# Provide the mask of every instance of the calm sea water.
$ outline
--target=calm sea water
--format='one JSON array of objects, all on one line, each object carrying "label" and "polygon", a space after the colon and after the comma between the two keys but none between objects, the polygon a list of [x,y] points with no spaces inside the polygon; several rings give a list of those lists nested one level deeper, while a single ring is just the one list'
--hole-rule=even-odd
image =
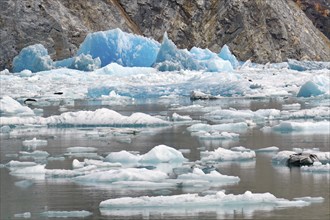
[{"label": "calm sea water", "polygon": [[[120,190],[107,187],[101,187],[82,185],[68,181],[57,179],[38,180],[26,188],[18,187],[14,184],[22,179],[10,175],[8,170],[4,168],[0,169],[1,199],[0,219],[14,219],[14,215],[18,213],[31,212],[31,219],[48,219],[39,214],[45,211],[58,211],[87,210],[94,214],[86,219],[289,219],[293,220],[310,219],[330,220],[330,174],[303,173],[299,168],[291,168],[280,166],[274,166],[271,162],[272,153],[257,154],[256,160],[245,162],[235,162],[221,163],[216,167],[219,172],[228,175],[239,176],[241,180],[238,184],[220,187],[212,190],[224,190],[228,193],[241,194],[248,190],[257,193],[269,192],[279,198],[290,199],[307,196],[325,198],[324,202],[301,208],[288,208],[250,212],[239,209],[225,214],[221,210],[211,209],[198,213],[181,211],[177,213],[168,214],[156,211],[147,216],[140,214],[132,216],[109,216],[101,215],[99,208],[99,203],[107,199],[128,196],[141,196],[146,195],[153,196],[187,193],[181,189],[164,189],[154,190],[146,189],[134,190],[129,188]],[[142,155],[156,145],[163,144],[179,149],[190,149],[183,155],[191,161],[200,159],[200,150],[211,150],[221,147],[229,148],[235,146],[243,146],[251,149],[255,149],[272,146],[276,146],[283,150],[290,150],[294,147],[311,148],[317,147],[322,151],[330,151],[330,139],[329,134],[317,135],[302,135],[263,133],[257,128],[241,136],[238,142],[200,141],[186,130],[187,125],[176,126],[149,130],[133,136],[130,142],[105,138],[94,138],[87,135],[93,130],[68,128],[64,129],[31,130],[27,133],[18,133],[12,136],[4,135],[0,136],[0,162],[4,164],[15,158],[15,154],[22,150],[22,141],[35,137],[48,140],[48,145],[37,149],[46,151],[52,156],[62,156],[68,147],[80,146],[97,148],[100,155],[122,150],[139,151]],[[206,105],[218,105],[240,109],[281,108],[282,103],[275,99],[252,100],[240,99],[235,100],[227,99],[218,102],[200,103]],[[126,115],[139,111],[154,115],[168,116],[173,113],[166,104],[151,104],[145,103],[136,105],[107,107]],[[52,161],[47,164],[47,168],[71,169],[72,159],[66,157],[65,161]],[[77,101],[72,109],[77,110],[95,109],[100,107],[98,102]],[[58,107],[44,107],[45,116],[59,114]],[[196,119],[200,119],[201,113],[188,113]],[[306,103],[301,103],[303,107],[308,107]],[[192,104],[185,100],[185,104]]]}]

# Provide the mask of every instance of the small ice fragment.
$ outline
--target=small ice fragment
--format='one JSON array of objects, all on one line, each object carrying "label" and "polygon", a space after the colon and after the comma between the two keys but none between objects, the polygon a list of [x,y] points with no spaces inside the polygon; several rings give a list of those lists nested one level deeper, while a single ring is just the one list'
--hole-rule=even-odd
[{"label": "small ice fragment", "polygon": [[24,213],[20,213],[14,214],[14,217],[17,218],[27,218],[25,219],[30,218],[31,218],[31,213],[30,212],[26,212]]},{"label": "small ice fragment", "polygon": [[81,211],[47,211],[40,214],[48,218],[84,218],[93,215],[93,213],[88,211],[83,210]]}]

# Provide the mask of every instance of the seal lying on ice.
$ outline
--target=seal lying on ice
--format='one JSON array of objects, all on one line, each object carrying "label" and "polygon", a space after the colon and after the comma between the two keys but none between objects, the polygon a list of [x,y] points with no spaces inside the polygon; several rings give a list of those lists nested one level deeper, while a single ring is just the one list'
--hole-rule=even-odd
[{"label": "seal lying on ice", "polygon": [[314,154],[304,153],[306,154],[298,153],[296,154],[294,154],[290,155],[289,160],[288,158],[287,165],[290,166],[307,166],[311,165],[315,162],[319,162],[319,161],[318,157]]}]

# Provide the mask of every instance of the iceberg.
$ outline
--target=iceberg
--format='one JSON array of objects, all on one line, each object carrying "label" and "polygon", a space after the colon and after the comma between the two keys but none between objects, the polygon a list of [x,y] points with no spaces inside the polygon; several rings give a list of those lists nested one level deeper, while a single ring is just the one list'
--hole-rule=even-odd
[{"label": "iceberg", "polygon": [[271,127],[263,127],[261,130],[265,132],[272,131],[283,133],[299,132],[302,133],[313,133],[320,134],[329,133],[330,131],[330,123],[329,121],[309,122],[298,122],[286,121],[282,121],[281,123],[270,128]]},{"label": "iceberg", "polygon": [[277,208],[292,207],[302,207],[310,205],[310,202],[299,200],[294,201],[276,197],[270,193],[253,193],[247,190],[245,193],[236,195],[230,194],[226,194],[220,191],[213,195],[200,196],[197,194],[186,194],[167,196],[159,196],[151,197],[147,196],[135,197],[125,197],[113,199],[109,199],[101,202],[99,206],[102,215],[131,215],[135,215],[139,213],[149,214],[153,211],[160,211],[163,213],[176,213],[180,210],[184,209],[184,213],[196,213],[206,211],[215,211],[232,213],[235,210],[246,209],[254,211],[267,209],[270,210]]},{"label": "iceberg", "polygon": [[322,173],[330,173],[330,164],[328,163],[323,165],[322,163],[318,162],[314,162],[312,166],[303,166],[301,167],[301,171],[305,172]]},{"label": "iceberg", "polygon": [[165,31],[163,38],[156,60],[153,66],[160,71],[168,71],[191,70],[203,70],[211,72],[233,71],[233,68],[230,62],[224,60],[219,57],[214,53],[207,49],[202,49],[194,47],[189,51],[186,49],[178,49],[174,43],[169,39],[167,34]]},{"label": "iceberg", "polygon": [[255,152],[247,149],[248,150],[242,151],[244,152],[239,151],[229,150],[220,147],[213,151],[207,151],[201,152],[201,161],[206,162],[212,162],[231,161],[241,161],[254,159],[256,156]]},{"label": "iceberg", "polygon": [[14,218],[22,218],[26,219],[31,218],[31,213],[29,212],[23,212],[25,213],[20,213],[14,214]]},{"label": "iceberg", "polygon": [[297,95],[297,97],[307,97],[316,96],[324,94],[330,94],[330,81],[329,77],[328,77],[320,75],[318,76],[314,76],[313,78],[302,85]]},{"label": "iceberg", "polygon": [[22,106],[20,103],[9,96],[4,96],[0,101],[0,116],[18,116],[16,115],[23,116],[32,116],[36,114],[33,111],[33,110],[26,106]]},{"label": "iceberg", "polygon": [[193,125],[187,128],[188,131],[193,132],[198,132],[202,131],[209,132],[219,132],[223,131],[232,132],[245,132],[248,128],[248,126],[246,122],[239,122],[237,123],[228,123],[212,125],[205,124],[199,123]]},{"label": "iceberg", "polygon": [[330,70],[330,62],[326,62],[308,61],[300,61],[292,59],[288,59],[288,65],[290,69],[298,71],[315,70],[319,70],[326,69]]},{"label": "iceberg", "polygon": [[[179,181],[183,180],[184,181],[188,180],[189,181],[194,180],[198,180],[205,181],[209,183],[213,186],[221,186],[227,184],[238,183],[240,179],[240,178],[236,176],[232,176],[224,175],[214,170],[209,173],[204,173],[202,169],[196,168],[194,168],[192,172],[193,173],[189,173],[178,175],[177,180]],[[185,184],[183,181],[183,185]]]},{"label": "iceberg", "polygon": [[155,170],[150,170],[143,168],[127,168],[123,169],[118,169],[92,173],[82,176],[75,177],[74,180],[78,183],[112,183],[120,181],[139,181],[158,182],[165,181],[163,180],[168,179],[168,175],[165,173],[161,171]]},{"label": "iceberg", "polygon": [[101,67],[101,61],[99,57],[93,59],[91,55],[90,54],[84,55],[86,54],[80,54],[80,55],[75,57],[72,59],[72,63],[68,66],[68,68],[75,69],[83,71],[93,71]]},{"label": "iceberg", "polygon": [[231,52],[228,46],[225,44],[221,49],[218,55],[218,56],[224,60],[228,60],[231,64],[233,68],[237,69],[240,65],[237,59]]},{"label": "iceberg", "polygon": [[16,125],[33,124],[37,125],[60,126],[125,126],[129,127],[150,126],[165,126],[169,125],[169,122],[163,120],[143,113],[134,113],[130,116],[124,116],[115,111],[108,109],[102,108],[94,111],[88,111],[66,112],[59,115],[50,116],[46,118],[42,117],[28,117],[24,118],[16,117],[2,117],[0,125]]},{"label": "iceberg", "polygon": [[187,160],[188,159],[184,158],[181,152],[171,147],[164,145],[158,145],[153,148],[148,152],[146,154],[142,155],[140,160],[138,161],[141,163],[181,163]]},{"label": "iceberg", "polygon": [[171,147],[164,145],[159,145],[154,147],[150,150],[150,151],[142,155],[135,155],[126,151],[114,152],[110,153],[105,159],[105,161],[115,163],[113,162],[118,162],[124,164],[138,164],[136,163],[145,164],[149,164],[170,163],[181,163],[187,160],[182,154],[181,152]]},{"label": "iceberg", "polygon": [[101,67],[105,66],[111,63],[117,63],[123,66],[134,67],[150,67],[155,62],[157,54],[159,50],[159,43],[149,38],[144,37],[133,34],[126,33],[117,28],[112,30],[96,32],[88,34],[82,44],[81,44],[77,53],[78,56],[82,54],[89,55],[94,59],[98,57],[101,61]]},{"label": "iceberg", "polygon": [[28,148],[29,149],[34,149],[38,147],[45,146],[47,146],[48,142],[47,140],[42,140],[38,139],[35,137],[31,140],[25,140],[22,142],[23,146]]},{"label": "iceberg", "polygon": [[43,45],[39,44],[36,44],[23,48],[20,52],[13,60],[13,72],[18,72],[22,71],[26,69],[35,72],[43,71],[52,69],[53,67],[53,61],[49,55],[47,50]]}]

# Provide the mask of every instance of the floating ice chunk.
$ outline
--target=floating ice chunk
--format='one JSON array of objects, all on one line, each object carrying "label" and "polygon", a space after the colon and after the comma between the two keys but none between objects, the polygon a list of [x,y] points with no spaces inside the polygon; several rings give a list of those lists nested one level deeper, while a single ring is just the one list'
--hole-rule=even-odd
[{"label": "floating ice chunk", "polygon": [[15,186],[19,187],[20,188],[24,189],[28,188],[34,184],[31,180],[21,180],[23,181],[19,181],[15,182]]},{"label": "floating ice chunk", "polygon": [[95,111],[88,111],[66,112],[60,115],[56,115],[45,118],[41,117],[29,117],[25,118],[15,117],[2,117],[0,124],[7,125],[12,125],[33,124],[38,125],[61,126],[95,126],[99,125],[114,126],[126,126],[130,127],[145,126],[165,126],[169,125],[169,122],[163,120],[143,113],[134,113],[130,116],[124,116],[112,110],[104,108],[102,108]]},{"label": "floating ice chunk", "polygon": [[221,49],[219,54],[217,55],[224,60],[228,60],[231,64],[233,68],[235,68],[239,67],[240,64],[239,63],[237,59],[231,52],[228,46],[225,44]]},{"label": "floating ice chunk", "polygon": [[330,62],[326,62],[308,61],[299,61],[292,59],[288,59],[288,64],[290,69],[299,71],[314,70],[329,69],[330,71]]},{"label": "floating ice chunk", "polygon": [[248,152],[252,150],[243,146],[236,146],[238,147],[233,147],[229,149],[233,151],[244,152]]},{"label": "floating ice chunk", "polygon": [[201,152],[201,159],[203,162],[210,161],[216,162],[227,161],[241,161],[254,159],[256,156],[255,152],[253,151],[244,151],[242,152],[238,151],[234,151],[226,149],[220,147],[213,151],[209,151]]},{"label": "floating ice chunk", "polygon": [[271,152],[275,152],[279,150],[279,148],[275,146],[271,146],[271,147],[262,148],[258,149],[255,150],[256,153],[264,153]]},{"label": "floating ice chunk", "polygon": [[49,153],[45,151],[36,150],[36,151],[31,152],[21,151],[19,152],[19,156],[22,157],[33,158],[37,159],[38,158],[47,158],[49,155]]},{"label": "floating ice chunk", "polygon": [[213,96],[209,94],[204,93],[200,91],[192,91],[190,94],[190,99],[194,101],[195,100],[202,100],[217,99],[218,97]]},{"label": "floating ice chunk", "polygon": [[115,163],[105,162],[98,160],[88,159],[84,159],[84,162],[85,166],[89,166],[92,165],[97,167],[98,168],[108,168],[121,167],[121,163]]},{"label": "floating ice chunk", "polygon": [[320,75],[312,77],[312,80],[308,81],[304,84],[301,87],[297,95],[297,97],[306,97],[317,96],[323,94],[330,94],[330,82],[329,77],[321,75]]},{"label": "floating ice chunk", "polygon": [[300,197],[294,198],[294,200],[298,200],[299,202],[299,200],[308,202],[313,203],[321,203],[325,200],[324,199],[323,197],[311,197],[307,196],[309,197]]},{"label": "floating ice chunk", "polygon": [[155,62],[157,54],[159,50],[159,43],[149,38],[123,32],[119,28],[111,30],[96,32],[88,34],[82,44],[81,44],[77,53],[78,55],[83,54],[90,54],[94,58],[100,57],[102,67],[108,64],[115,62],[121,65],[126,66],[149,67]]},{"label": "floating ice chunk", "polygon": [[[329,133],[330,131],[330,123],[329,121],[311,122],[296,122],[284,121],[279,124],[272,127],[271,130],[274,131],[284,133],[295,132],[314,133],[321,133],[319,134],[325,133]],[[262,130],[266,131],[269,130],[265,126]]]},{"label": "floating ice chunk", "polygon": [[217,132],[219,131],[211,132],[213,131],[209,132],[200,131],[193,134],[194,135],[199,136],[197,137],[203,140],[222,140],[237,139],[239,136],[239,134],[231,132]]},{"label": "floating ice chunk", "polygon": [[300,110],[301,106],[302,105],[298,103],[295,103],[291,104],[286,104],[282,105],[282,110]]},{"label": "floating ice chunk", "polygon": [[307,172],[317,172],[317,173],[321,172],[321,173],[325,172],[330,173],[330,164],[328,163],[323,165],[322,163],[318,162],[314,162],[312,166],[302,166],[301,169],[302,171]]},{"label": "floating ice chunk", "polygon": [[171,147],[164,145],[158,145],[153,148],[148,152],[146,154],[142,155],[140,160],[138,161],[141,163],[172,163],[176,162],[176,163],[185,161],[188,160],[184,158],[181,152]]},{"label": "floating ice chunk", "polygon": [[16,169],[10,172],[10,174],[15,175],[20,175],[18,176],[24,175],[22,176],[27,176],[31,174],[39,174],[44,175],[46,172],[45,165],[36,165],[34,166],[30,166],[18,169]]},{"label": "floating ice chunk", "polygon": [[4,96],[0,101],[0,114],[1,116],[6,115],[13,115],[18,116],[16,115],[23,116],[31,116],[35,115],[33,111],[33,110],[26,106],[23,106],[18,102],[12,98],[8,96]]},{"label": "floating ice chunk", "polygon": [[32,140],[25,140],[22,142],[23,146],[24,146],[30,149],[34,149],[38,147],[45,146],[48,144],[48,141],[46,140],[37,139],[35,136]]},{"label": "floating ice chunk", "polygon": [[19,168],[26,167],[36,166],[37,164],[34,162],[27,162],[15,161],[11,160],[11,161],[4,165],[7,167],[11,169],[15,169]]},{"label": "floating ice chunk", "polygon": [[39,44],[34,44],[36,45],[31,45],[22,49],[18,55],[13,59],[13,72],[19,72],[25,69],[27,69],[33,72],[37,72],[47,70],[49,70],[53,68],[53,62],[49,55],[47,50],[43,45]]},{"label": "floating ice chunk", "polygon": [[90,153],[97,152],[97,148],[91,147],[70,147],[66,149],[66,152],[73,153]]},{"label": "floating ice chunk", "polygon": [[194,168],[192,173],[182,174],[177,177],[177,180],[200,180],[207,181],[213,185],[211,186],[218,185],[222,185],[230,183],[235,183],[239,182],[240,178],[236,176],[230,176],[221,174],[218,172],[214,170],[207,174],[204,173],[202,169],[196,168]]},{"label": "floating ice chunk", "polygon": [[92,173],[74,178],[76,182],[99,183],[111,183],[121,181],[141,181],[158,182],[163,181],[168,178],[167,174],[161,171],[155,170],[150,170],[143,168],[140,169],[136,168],[124,168],[126,169],[121,169],[111,170],[100,172]]},{"label": "floating ice chunk", "polygon": [[177,122],[178,121],[192,121],[192,118],[188,115],[180,115],[176,113],[173,113],[172,118],[172,120]]},{"label": "floating ice chunk", "polygon": [[137,197],[125,197],[114,199],[110,199],[101,202],[99,206],[102,214],[110,215],[114,213],[121,215],[128,215],[132,209],[136,211],[137,209],[142,213],[148,213],[155,209],[159,210],[161,208],[163,212],[176,213],[180,209],[188,209],[190,211],[201,212],[204,210],[215,210],[221,209],[232,213],[234,210],[254,207],[253,210],[263,210],[264,206],[268,206],[268,208],[273,209],[279,207],[301,207],[310,205],[310,202],[302,201],[303,200],[292,201],[276,197],[270,193],[252,193],[248,191],[243,194],[236,195],[230,194],[226,194],[220,191],[213,195],[200,196],[197,194],[186,194],[167,196],[159,196],[151,197],[147,196]]},{"label": "floating ice chunk", "polygon": [[80,54],[80,55],[75,57],[72,59],[72,63],[68,66],[68,68],[80,70],[85,71],[93,71],[101,67],[101,61],[99,57],[97,57],[93,59],[91,55],[90,54],[84,55],[86,54]]},{"label": "floating ice chunk", "polygon": [[197,124],[195,124],[187,128],[190,132],[197,132],[201,131],[212,132],[218,131],[218,132],[222,131],[233,132],[245,132],[248,128],[248,127],[247,123],[243,122],[238,122],[240,123],[232,123],[211,125],[199,123]]},{"label": "floating ice chunk", "polygon": [[328,107],[324,107],[320,106],[318,107],[317,107],[309,109],[304,109],[292,112],[282,111],[281,114],[281,118],[286,119],[313,119],[311,118],[318,119],[329,119],[330,115],[330,108]]},{"label": "floating ice chunk", "polygon": [[20,213],[14,214],[14,217],[17,218],[23,218],[28,219],[26,218],[31,218],[31,216],[32,216],[30,212],[23,212],[25,213]]},{"label": "floating ice chunk", "polygon": [[81,211],[47,211],[40,214],[48,218],[85,218],[89,216],[93,215],[93,213],[88,211],[83,210]]},{"label": "floating ice chunk", "polygon": [[84,167],[85,163],[83,162],[79,162],[79,160],[75,159],[72,161],[72,165],[73,169],[78,169]]},{"label": "floating ice chunk", "polygon": [[124,150],[123,150],[119,152],[113,152],[108,154],[106,158],[103,160],[105,161],[113,163],[117,163],[116,162],[124,164],[137,164],[141,157],[140,155],[135,155],[131,153]]}]

